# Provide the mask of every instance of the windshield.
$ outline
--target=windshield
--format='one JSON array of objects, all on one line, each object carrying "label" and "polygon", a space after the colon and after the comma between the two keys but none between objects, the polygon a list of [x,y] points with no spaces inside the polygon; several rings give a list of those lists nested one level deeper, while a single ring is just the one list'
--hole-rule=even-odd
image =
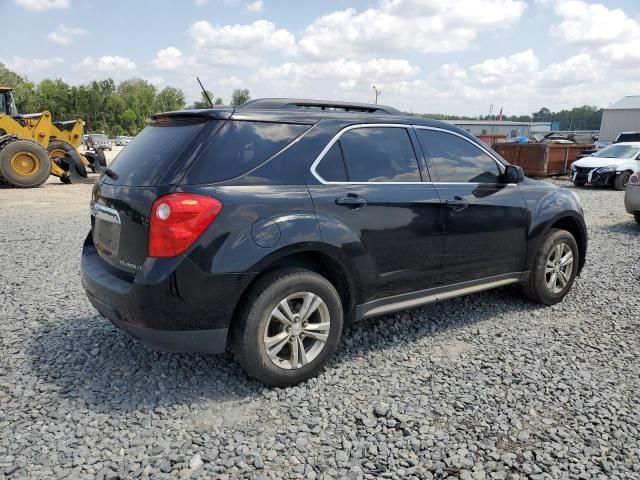
[{"label": "windshield", "polygon": [[640,147],[631,146],[629,145],[614,145],[605,148],[599,151],[593,155],[594,157],[607,158],[616,158],[627,159],[632,158],[637,155],[640,151]]},{"label": "windshield", "polygon": [[108,140],[106,136],[104,135],[94,135],[96,136],[92,136],[93,141],[94,140],[101,141],[106,141]]}]

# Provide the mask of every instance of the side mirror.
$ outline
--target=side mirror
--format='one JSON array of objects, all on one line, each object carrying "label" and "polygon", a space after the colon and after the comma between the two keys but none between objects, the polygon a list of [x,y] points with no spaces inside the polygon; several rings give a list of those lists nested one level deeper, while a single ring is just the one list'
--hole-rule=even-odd
[{"label": "side mirror", "polygon": [[525,178],[523,169],[519,166],[513,165],[506,165],[503,177],[505,183],[521,183]]}]

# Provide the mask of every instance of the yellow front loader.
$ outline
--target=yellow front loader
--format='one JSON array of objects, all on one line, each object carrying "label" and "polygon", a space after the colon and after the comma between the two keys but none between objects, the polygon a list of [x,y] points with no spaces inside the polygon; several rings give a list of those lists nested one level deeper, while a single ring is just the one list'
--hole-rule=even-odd
[{"label": "yellow front loader", "polygon": [[27,188],[40,186],[51,175],[58,176],[63,183],[71,183],[87,177],[86,167],[90,167],[95,171],[105,164],[103,152],[81,155],[77,149],[83,141],[84,123],[80,119],[69,122],[53,122],[49,112],[22,115],[18,114],[12,94],[12,89],[8,87],[0,87],[0,182],[14,187]]}]

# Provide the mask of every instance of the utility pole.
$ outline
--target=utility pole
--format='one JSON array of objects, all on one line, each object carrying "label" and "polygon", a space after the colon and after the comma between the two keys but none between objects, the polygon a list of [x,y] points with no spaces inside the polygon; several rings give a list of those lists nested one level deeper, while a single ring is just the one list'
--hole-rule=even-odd
[{"label": "utility pole", "polygon": [[381,90],[377,89],[375,85],[372,86],[372,87],[374,91],[375,95],[375,104],[378,104],[378,98],[381,94]]}]

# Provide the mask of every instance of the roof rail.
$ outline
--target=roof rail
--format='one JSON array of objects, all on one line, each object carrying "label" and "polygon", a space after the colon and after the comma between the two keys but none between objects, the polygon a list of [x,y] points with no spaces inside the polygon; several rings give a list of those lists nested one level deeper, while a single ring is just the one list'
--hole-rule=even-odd
[{"label": "roof rail", "polygon": [[238,107],[239,110],[250,109],[309,109],[334,111],[338,110],[346,112],[364,113],[401,114],[401,112],[395,108],[383,105],[347,102],[302,99],[282,98],[266,98],[252,100]]}]

